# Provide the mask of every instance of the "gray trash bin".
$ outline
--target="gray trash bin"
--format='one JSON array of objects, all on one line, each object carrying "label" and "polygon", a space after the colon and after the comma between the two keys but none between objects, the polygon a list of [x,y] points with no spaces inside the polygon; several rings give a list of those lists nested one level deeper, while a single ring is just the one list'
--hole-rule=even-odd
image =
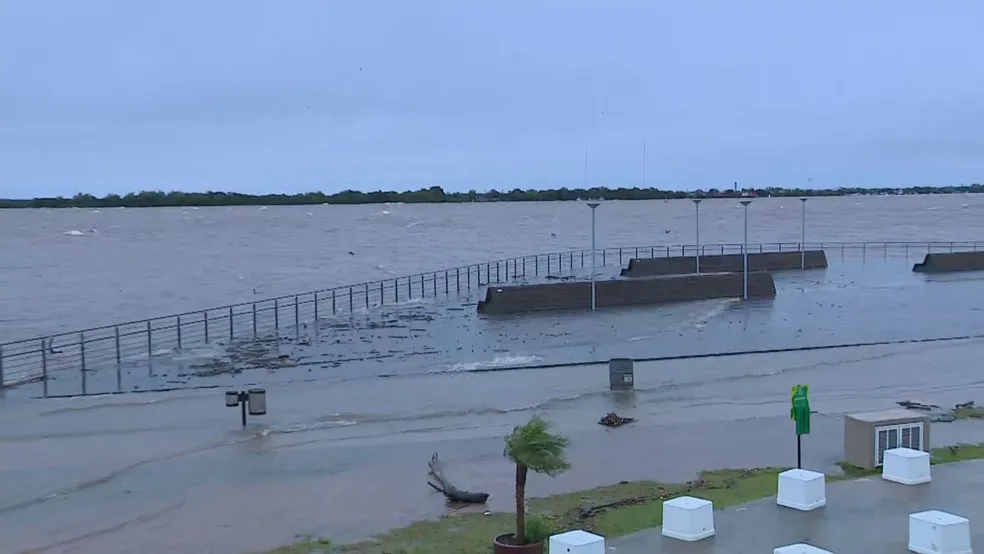
[{"label": "gray trash bin", "polygon": [[614,358],[609,361],[610,386],[611,390],[632,390],[634,387],[634,360],[626,358]]}]

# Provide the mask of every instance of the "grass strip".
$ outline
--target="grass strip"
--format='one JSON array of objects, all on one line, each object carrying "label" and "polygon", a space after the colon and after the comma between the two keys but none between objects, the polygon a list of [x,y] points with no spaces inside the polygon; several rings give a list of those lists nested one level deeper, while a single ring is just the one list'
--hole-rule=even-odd
[{"label": "grass strip", "polygon": [[[702,472],[697,479],[685,483],[667,484],[650,481],[634,481],[530,500],[530,512],[549,520],[558,532],[571,529],[584,529],[610,539],[661,525],[662,501],[684,495],[693,495],[712,501],[716,510],[777,495],[778,474],[789,468],[759,468],[755,469],[727,469]],[[509,532],[514,524],[514,515],[510,513],[493,513],[489,515],[474,514],[444,517],[437,520],[417,522],[407,527],[390,531],[363,542],[335,545],[325,539],[310,539],[269,551],[263,554],[471,554],[491,551],[491,539],[498,534]],[[932,449],[932,464],[943,464],[984,458],[984,444],[965,444]],[[831,482],[878,474],[881,470],[864,470],[841,462],[844,475],[829,475],[826,481]]]}]

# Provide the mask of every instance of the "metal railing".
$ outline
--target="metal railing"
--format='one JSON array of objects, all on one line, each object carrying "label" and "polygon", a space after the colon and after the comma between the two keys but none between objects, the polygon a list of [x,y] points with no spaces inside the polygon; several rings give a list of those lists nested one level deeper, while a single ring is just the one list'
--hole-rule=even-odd
[{"label": "metal railing", "polygon": [[[135,364],[148,366],[152,372],[155,359],[208,345],[228,345],[236,341],[291,334],[298,339],[312,322],[342,315],[350,315],[420,299],[462,296],[491,283],[507,283],[541,277],[565,275],[591,266],[591,253],[590,249],[514,257],[390,279],[373,281],[165,316],[4,343],[0,344],[0,389],[35,382],[41,382],[43,396],[48,396],[48,381],[55,375],[76,372],[83,395],[88,392],[87,379],[97,370],[115,368],[116,390],[122,391],[122,367]],[[807,249],[860,252],[861,256],[920,255],[925,253],[976,250],[984,246],[984,242],[830,242],[805,244]],[[629,259],[692,255],[698,251],[695,245],[662,245],[596,249],[597,262],[602,266],[627,263]],[[801,243],[763,243],[748,246],[750,252],[799,251]],[[742,253],[742,244],[709,244],[700,246],[701,255]]]}]

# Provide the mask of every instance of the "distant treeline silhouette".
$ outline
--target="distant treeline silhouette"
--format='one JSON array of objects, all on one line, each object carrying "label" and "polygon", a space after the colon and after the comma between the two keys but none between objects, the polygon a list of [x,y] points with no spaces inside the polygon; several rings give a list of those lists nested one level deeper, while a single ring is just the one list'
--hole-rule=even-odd
[{"label": "distant treeline silhouette", "polygon": [[765,188],[761,189],[676,191],[662,190],[650,187],[614,188],[601,187],[530,190],[447,192],[440,186],[405,192],[385,191],[366,192],[347,190],[336,193],[311,192],[290,195],[282,194],[255,195],[226,192],[182,192],[144,191],[122,195],[110,194],[100,198],[90,194],[81,193],[69,198],[0,199],[0,208],[80,208],[216,206],[346,204],[502,202],[545,201],[572,201],[580,199],[634,200],[703,198],[735,198],[743,195],[763,197],[808,197],[866,195],[901,195],[979,193],[984,192],[984,185],[975,184],[966,186],[890,188],[843,187],[836,189]]}]

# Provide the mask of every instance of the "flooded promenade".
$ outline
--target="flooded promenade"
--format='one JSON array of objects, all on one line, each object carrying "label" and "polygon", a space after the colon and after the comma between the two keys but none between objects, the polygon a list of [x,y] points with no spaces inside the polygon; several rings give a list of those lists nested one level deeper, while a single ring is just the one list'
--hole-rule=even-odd
[{"label": "flooded promenade", "polygon": [[[446,512],[442,497],[425,485],[427,461],[438,451],[452,480],[464,487],[489,492],[491,509],[509,509],[512,471],[502,456],[502,435],[535,413],[544,414],[571,438],[572,470],[558,479],[531,478],[530,494],[542,495],[638,478],[683,480],[701,469],[791,464],[795,453],[788,420],[788,392],[793,383],[809,383],[817,418],[803,452],[810,466],[831,467],[840,457],[841,413],[889,407],[902,398],[945,405],[984,398],[984,382],[975,365],[984,352],[984,339],[907,342],[984,334],[984,298],[979,274],[927,276],[910,272],[921,252],[848,250],[828,252],[829,269],[777,274],[777,298],[756,302],[713,301],[582,314],[543,314],[521,317],[478,317],[473,310],[477,294],[417,301],[340,319],[325,318],[302,339],[281,338],[265,346],[274,357],[286,356],[291,365],[254,364],[204,376],[188,374],[202,356],[162,360],[152,374],[137,365],[127,369],[127,391],[174,387],[174,391],[40,400],[38,384],[10,389],[0,403],[0,552],[250,552],[283,544],[308,534],[345,542]],[[949,206],[946,227],[979,200],[938,197],[907,208],[922,227],[883,220],[883,232],[943,234],[928,222],[936,204]],[[253,385],[267,388],[269,413],[241,429],[237,412],[222,405],[223,390]],[[606,360],[614,355],[653,360],[636,364],[636,391],[625,396],[608,393]],[[984,440],[984,427],[960,422],[934,425],[933,445]],[[776,353],[659,360],[678,356],[878,342],[895,344]],[[595,423],[608,410],[639,419],[631,426],[611,431]],[[50,383],[52,394],[75,394],[78,377],[64,373]],[[798,213],[774,217],[780,234],[798,234]],[[114,386],[114,372],[93,372],[91,386]],[[817,199],[818,213],[823,205],[855,199]],[[829,237],[843,232],[824,222]]]}]

